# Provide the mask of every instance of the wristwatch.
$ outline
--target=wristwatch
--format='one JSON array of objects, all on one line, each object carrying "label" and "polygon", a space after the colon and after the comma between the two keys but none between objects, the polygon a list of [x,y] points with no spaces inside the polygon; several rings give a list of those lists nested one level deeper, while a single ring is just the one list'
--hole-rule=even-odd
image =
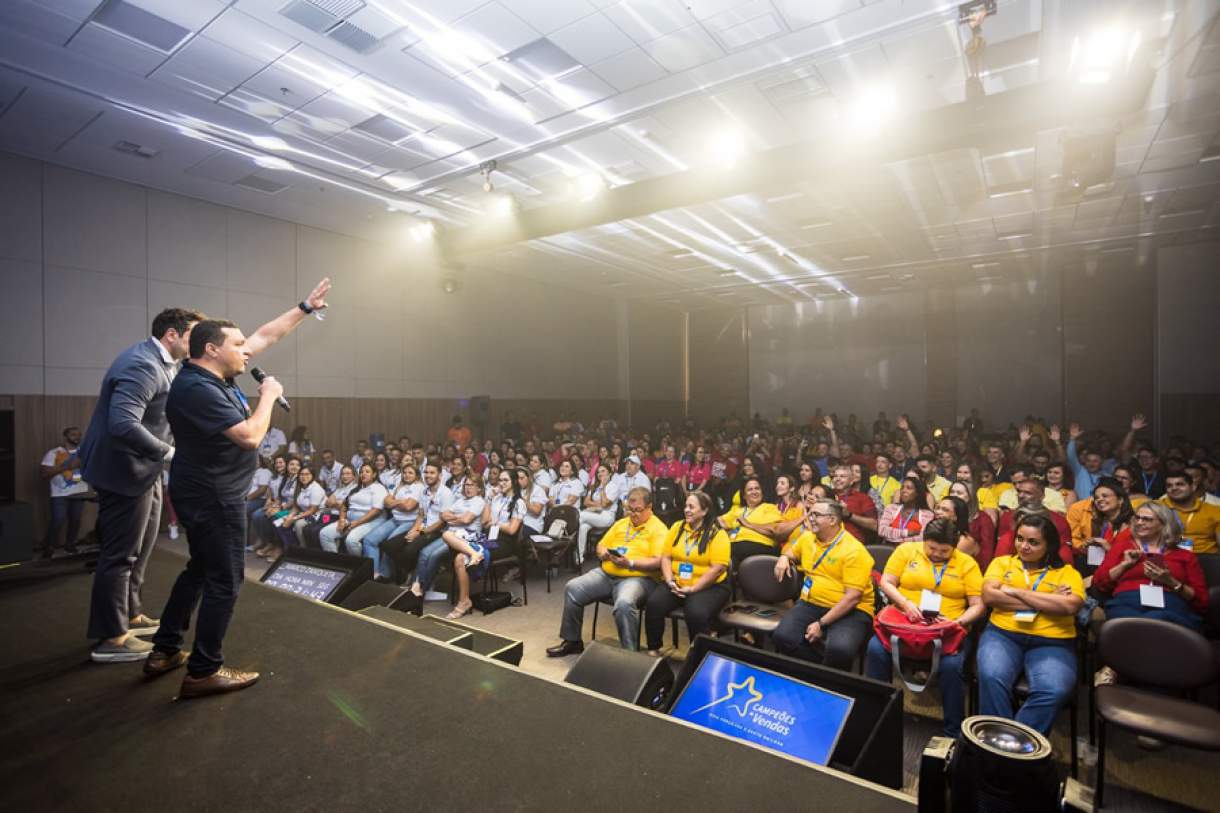
[{"label": "wristwatch", "polygon": [[314,308],[309,305],[307,301],[303,300],[296,305],[304,314],[308,315],[314,313]]}]

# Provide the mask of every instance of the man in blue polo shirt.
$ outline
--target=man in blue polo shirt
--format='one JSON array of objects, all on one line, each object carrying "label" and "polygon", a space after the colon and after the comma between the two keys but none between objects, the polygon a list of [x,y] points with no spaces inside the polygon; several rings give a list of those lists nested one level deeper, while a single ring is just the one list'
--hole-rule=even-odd
[{"label": "man in blue polo shirt", "polygon": [[[268,431],[272,409],[284,388],[271,376],[260,384],[258,406],[252,410],[232,378],[245,370],[248,360],[295,329],[307,314],[324,307],[330,280],[322,280],[306,300],[263,327],[248,339],[232,321],[207,319],[196,324],[190,335],[189,359],[172,383],[165,411],[177,445],[171,468],[176,513],[186,532],[191,557],[173,587],[143,671],[154,677],[186,664],[187,673],[178,696],[188,698],[242,689],[256,682],[259,674],[224,667],[221,646],[244,575],[246,526],[245,493],[257,464],[257,449]],[[189,659],[183,651],[184,633],[196,604],[199,608],[194,644]]]}]

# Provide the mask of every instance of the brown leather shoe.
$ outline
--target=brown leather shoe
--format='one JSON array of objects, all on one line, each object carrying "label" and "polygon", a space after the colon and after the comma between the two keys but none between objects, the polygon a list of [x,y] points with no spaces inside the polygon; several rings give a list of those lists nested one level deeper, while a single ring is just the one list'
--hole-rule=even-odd
[{"label": "brown leather shoe", "polygon": [[145,675],[152,677],[159,676],[184,665],[188,659],[187,652],[178,651],[171,654],[158,651],[153,651],[146,660],[143,669]]},{"label": "brown leather shoe", "polygon": [[258,672],[243,672],[223,666],[216,673],[202,678],[195,678],[188,675],[184,678],[179,694],[182,699],[195,698],[210,695],[240,690],[256,683],[260,677]]}]

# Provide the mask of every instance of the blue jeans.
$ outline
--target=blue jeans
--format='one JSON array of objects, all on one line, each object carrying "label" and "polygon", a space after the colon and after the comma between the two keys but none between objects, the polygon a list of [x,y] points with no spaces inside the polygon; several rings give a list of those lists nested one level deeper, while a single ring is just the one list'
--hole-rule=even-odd
[{"label": "blue jeans", "polygon": [[445,541],[439,537],[426,545],[420,552],[416,564],[414,581],[418,583],[422,589],[426,593],[441,566],[451,554],[451,550]]},{"label": "blue jeans", "polygon": [[795,606],[785,614],[772,636],[776,650],[781,653],[818,663],[844,671],[850,671],[852,663],[867,637],[872,634],[872,618],[862,610],[854,609],[825,629],[823,639],[817,647],[805,640],[806,628],[832,609],[798,599]]},{"label": "blue jeans", "polygon": [[582,638],[584,608],[600,600],[610,600],[613,604],[613,613],[621,645],[624,649],[635,651],[639,649],[639,622],[641,610],[652,590],[657,586],[657,582],[647,577],[615,577],[607,573],[599,567],[569,581],[565,587],[563,616],[559,636],[566,641],[581,642]]},{"label": "blue jeans", "polygon": [[[1070,702],[1076,681],[1076,659],[1073,639],[1058,639],[1011,632],[989,625],[982,635],[977,660],[980,689],[980,710],[982,714],[1009,718],[1030,726],[1044,735],[1049,734],[1059,710]],[[1027,675],[1031,694],[1018,712],[1013,713],[1013,688],[1023,672]]]},{"label": "blue jeans", "polygon": [[[956,738],[960,732],[960,726],[965,714],[965,685],[962,674],[972,643],[970,638],[964,638],[956,653],[941,656],[938,679],[942,696],[945,736]],[[866,677],[888,683],[892,680],[892,657],[874,634],[867,647]]]},{"label": "blue jeans", "polygon": [[385,578],[391,578],[393,574],[393,565],[389,558],[381,554],[380,547],[385,540],[394,535],[408,531],[414,524],[414,519],[401,522],[395,520],[390,516],[377,522],[374,526],[362,539],[362,555],[373,560],[376,574]]},{"label": "blue jeans", "polygon": [[64,547],[67,551],[74,551],[76,547],[85,500],[65,497],[50,497],[50,519],[44,543],[44,550],[49,554],[55,548],[59,529],[66,524],[67,528]]},{"label": "blue jeans", "polygon": [[1107,619],[1131,617],[1161,620],[1180,625],[1197,632],[1202,632],[1202,619],[1185,600],[1175,594],[1165,591],[1164,596],[1165,608],[1150,608],[1141,606],[1138,589],[1117,594],[1107,601],[1104,608]]}]

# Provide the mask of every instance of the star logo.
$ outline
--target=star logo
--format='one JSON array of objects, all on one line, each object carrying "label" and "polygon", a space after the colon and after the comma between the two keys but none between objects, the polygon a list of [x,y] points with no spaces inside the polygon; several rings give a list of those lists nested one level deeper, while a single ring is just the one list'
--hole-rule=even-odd
[{"label": "star logo", "polygon": [[730,707],[737,711],[742,718],[746,717],[752,705],[762,700],[764,695],[755,688],[754,676],[748,676],[740,683],[728,683],[727,688],[727,693],[723,696],[690,713],[695,714],[733,699],[740,690],[749,695],[738,703],[734,703]]}]

